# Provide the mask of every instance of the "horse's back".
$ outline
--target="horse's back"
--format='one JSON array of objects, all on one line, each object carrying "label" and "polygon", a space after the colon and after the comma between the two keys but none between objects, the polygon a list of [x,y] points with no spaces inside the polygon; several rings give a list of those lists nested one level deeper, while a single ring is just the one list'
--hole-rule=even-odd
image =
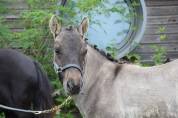
[{"label": "horse's back", "polygon": [[[33,98],[28,97],[31,96],[32,92],[29,92],[33,89],[37,88],[37,74],[32,60],[23,54],[17,51],[9,49],[0,49],[0,92],[1,98],[0,102],[12,104],[13,102],[29,99],[29,100]],[[11,97],[13,99],[8,99]],[[28,89],[30,88],[31,90]],[[20,96],[23,95],[25,96]],[[16,102],[18,103],[20,102]]]},{"label": "horse's back", "polygon": [[135,76],[144,76],[141,78],[139,78],[143,80],[145,78],[149,78],[150,81],[154,80],[155,78],[159,77],[165,80],[168,79],[171,81],[174,80],[178,80],[178,59],[176,60],[175,60],[165,64],[153,66],[151,67],[143,67],[138,65],[128,64],[124,64],[121,69],[120,73],[119,73],[117,78],[119,79],[121,75],[126,76],[126,77],[130,76],[134,79],[138,79],[133,77]]},{"label": "horse's back", "polygon": [[35,67],[33,63],[33,60],[28,57],[25,55],[17,51],[10,49],[0,49],[0,70],[2,70],[4,72],[14,72],[14,74],[18,74],[16,73],[22,74],[24,73],[28,75],[28,74],[31,75],[36,72],[35,69]]},{"label": "horse's back", "polygon": [[119,112],[124,116],[120,118],[124,118],[127,117],[123,115],[130,115],[134,118],[177,118],[178,116],[178,83],[178,60],[176,60],[162,65],[150,67],[142,67],[135,65],[131,65],[127,64],[123,65],[122,69],[118,75],[115,81],[111,94],[115,95],[115,98],[119,98],[116,101],[112,100],[116,103],[112,106],[113,110],[117,107],[119,107],[122,111]]},{"label": "horse's back", "polygon": [[[99,98],[99,100],[94,107],[99,108],[93,112],[96,112],[95,116],[90,116],[95,118],[99,117],[106,118],[110,117],[111,118],[178,118],[178,64],[178,60],[175,60],[166,64],[150,67],[143,67],[136,65],[131,64],[127,64],[115,65],[116,66],[121,66],[116,68],[116,69],[120,68],[119,69],[114,79],[112,72],[109,70],[113,70],[115,72],[115,67],[108,66],[108,68],[103,69],[103,74],[100,74],[101,78],[97,86],[97,91],[96,89],[97,94],[94,94],[93,98]],[[104,74],[104,72],[108,72],[108,74]]]}]

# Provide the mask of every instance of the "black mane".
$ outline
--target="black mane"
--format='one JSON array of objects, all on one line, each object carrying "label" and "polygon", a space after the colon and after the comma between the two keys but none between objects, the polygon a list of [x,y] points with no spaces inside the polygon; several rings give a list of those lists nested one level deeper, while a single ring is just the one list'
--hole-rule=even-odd
[{"label": "black mane", "polygon": [[121,64],[125,63],[129,63],[129,61],[124,58],[118,59],[112,58],[114,57],[110,56],[112,55],[106,52],[102,49],[100,49],[96,46],[98,45],[94,45],[90,44],[87,42],[88,40],[89,39],[85,38],[86,41],[89,46],[90,46],[97,51],[103,56],[107,58],[109,60],[113,62]]}]

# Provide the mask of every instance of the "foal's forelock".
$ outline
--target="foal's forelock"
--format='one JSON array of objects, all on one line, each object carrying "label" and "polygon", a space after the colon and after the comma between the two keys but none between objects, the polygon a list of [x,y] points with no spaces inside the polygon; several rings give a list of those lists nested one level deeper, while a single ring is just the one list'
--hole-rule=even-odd
[{"label": "foal's forelock", "polygon": [[[56,35],[58,36],[55,37],[55,44],[58,43],[62,43],[62,41],[66,43],[68,46],[70,43],[70,42],[75,46],[76,43],[79,43],[80,44],[83,38],[81,34],[78,32],[78,28],[76,28],[72,26],[67,26],[69,27],[62,28],[60,33]],[[69,42],[66,41],[71,41]]]}]

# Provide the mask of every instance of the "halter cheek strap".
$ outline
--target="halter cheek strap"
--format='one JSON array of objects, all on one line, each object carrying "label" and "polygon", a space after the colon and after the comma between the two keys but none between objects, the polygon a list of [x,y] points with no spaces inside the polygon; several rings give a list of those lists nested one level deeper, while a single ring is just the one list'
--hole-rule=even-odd
[{"label": "halter cheek strap", "polygon": [[64,66],[59,65],[55,62],[53,62],[54,66],[54,68],[57,74],[60,74],[66,70],[70,68],[75,68],[79,70],[81,74],[82,75],[83,75],[83,71],[82,71],[81,67],[76,64],[67,64]]}]

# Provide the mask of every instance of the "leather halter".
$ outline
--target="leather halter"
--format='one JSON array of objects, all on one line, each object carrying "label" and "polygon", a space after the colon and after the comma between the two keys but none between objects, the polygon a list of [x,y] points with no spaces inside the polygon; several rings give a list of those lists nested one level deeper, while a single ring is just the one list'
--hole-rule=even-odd
[{"label": "leather halter", "polygon": [[59,65],[55,62],[53,62],[54,66],[54,68],[57,74],[61,74],[66,70],[70,68],[75,68],[79,70],[82,76],[83,76],[83,72],[81,68],[81,67],[76,64],[67,64],[63,66]]}]

